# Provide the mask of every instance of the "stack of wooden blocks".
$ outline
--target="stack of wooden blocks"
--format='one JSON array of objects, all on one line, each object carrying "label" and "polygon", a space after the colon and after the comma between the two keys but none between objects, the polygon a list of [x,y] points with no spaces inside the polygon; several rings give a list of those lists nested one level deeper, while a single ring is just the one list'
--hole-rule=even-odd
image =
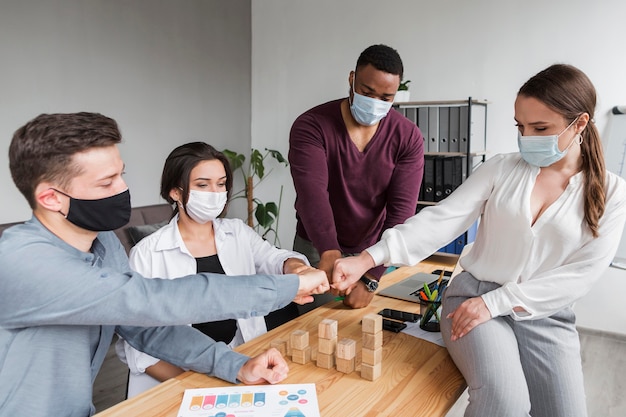
[{"label": "stack of wooden blocks", "polygon": [[381,315],[372,313],[364,316],[362,320],[362,353],[361,376],[363,378],[372,381],[380,377],[382,368],[382,346],[383,342],[382,319]]},{"label": "stack of wooden blocks", "polygon": [[356,343],[353,339],[343,338],[337,343],[336,359],[337,363],[337,370],[347,374],[353,372],[355,369],[356,347]]},{"label": "stack of wooden blocks", "polygon": [[318,341],[317,366],[326,369],[332,369],[335,365],[335,352],[337,345],[338,324],[336,320],[324,319],[318,324]]},{"label": "stack of wooden blocks", "polygon": [[290,340],[292,357],[292,361],[300,364],[304,364],[308,363],[311,359],[311,348],[309,345],[309,332],[304,330],[297,330],[292,332],[290,336]]}]

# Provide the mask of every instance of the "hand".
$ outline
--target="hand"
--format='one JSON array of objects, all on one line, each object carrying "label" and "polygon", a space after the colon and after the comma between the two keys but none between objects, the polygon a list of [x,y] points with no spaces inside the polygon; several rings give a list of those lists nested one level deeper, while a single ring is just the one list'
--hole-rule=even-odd
[{"label": "hand", "polygon": [[286,378],[289,370],[288,365],[278,350],[273,347],[268,350],[255,357],[251,358],[242,366],[237,375],[237,379],[244,383],[249,385],[254,384],[259,384],[267,382],[273,384],[280,382]]},{"label": "hand", "polygon": [[366,271],[376,266],[373,259],[371,257],[365,250],[359,256],[342,258],[335,261],[334,269],[332,277],[332,283],[331,287],[336,291],[348,293],[348,289],[354,286],[354,285]]},{"label": "hand", "polygon": [[289,258],[283,262],[283,274],[298,274],[302,272],[307,269],[313,268],[300,259],[296,258]]},{"label": "hand", "polygon": [[373,298],[374,292],[368,291],[364,283],[358,281],[354,287],[350,291],[346,292],[346,295],[343,301],[343,304],[349,307],[357,309],[367,307]]},{"label": "hand", "polygon": [[491,319],[491,314],[486,306],[483,299],[480,297],[474,297],[465,301],[446,317],[452,319],[451,334],[451,341],[454,341],[469,333],[475,327]]},{"label": "hand", "polygon": [[328,281],[330,283],[332,283],[332,277],[334,265],[336,260],[342,258],[342,253],[338,250],[328,250],[321,253],[318,268],[326,272]]},{"label": "hand", "polygon": [[299,304],[305,304],[313,301],[312,294],[322,294],[328,291],[330,288],[326,275],[323,271],[313,268],[308,268],[298,273],[300,283],[298,291],[293,301]]}]

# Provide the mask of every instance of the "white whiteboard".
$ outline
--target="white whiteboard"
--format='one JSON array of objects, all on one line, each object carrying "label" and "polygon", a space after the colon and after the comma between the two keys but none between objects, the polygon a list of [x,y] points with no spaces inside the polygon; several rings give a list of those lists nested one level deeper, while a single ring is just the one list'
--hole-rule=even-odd
[{"label": "white whiteboard", "polygon": [[[607,169],[617,174],[626,180],[626,106],[614,106],[609,117],[604,136],[605,146],[605,159]],[[626,227],[625,229],[616,256],[614,263],[619,264],[614,266],[626,266]]]}]

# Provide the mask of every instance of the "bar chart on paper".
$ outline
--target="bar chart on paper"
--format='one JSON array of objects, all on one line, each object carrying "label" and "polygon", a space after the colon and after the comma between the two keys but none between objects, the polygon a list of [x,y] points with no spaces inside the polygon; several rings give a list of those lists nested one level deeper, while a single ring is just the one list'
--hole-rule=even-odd
[{"label": "bar chart on paper", "polygon": [[315,384],[284,384],[282,385],[245,386],[213,388],[191,389],[185,390],[178,417],[320,417]]}]

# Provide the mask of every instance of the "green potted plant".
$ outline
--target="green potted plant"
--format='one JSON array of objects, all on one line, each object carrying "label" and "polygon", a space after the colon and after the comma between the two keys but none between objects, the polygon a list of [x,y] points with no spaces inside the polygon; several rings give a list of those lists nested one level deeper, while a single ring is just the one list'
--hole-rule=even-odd
[{"label": "green potted plant", "polygon": [[268,202],[264,202],[254,196],[254,188],[260,184],[273,170],[266,171],[265,163],[268,158],[273,159],[284,166],[288,166],[288,162],[279,151],[265,148],[265,153],[253,148],[251,150],[249,162],[246,167],[246,156],[227,149],[223,150],[224,155],[229,159],[233,173],[240,172],[245,184],[244,189],[232,193],[231,198],[233,200],[243,198],[247,199],[247,224],[256,230],[264,239],[269,240],[269,235],[274,234],[273,244],[280,246],[280,242],[278,236],[278,221],[282,197],[283,187],[281,184],[278,204],[272,201]]},{"label": "green potted plant", "polygon": [[408,85],[411,81],[412,80],[407,80],[400,83],[399,87],[394,99],[394,102],[408,102],[410,99],[410,94]]}]

